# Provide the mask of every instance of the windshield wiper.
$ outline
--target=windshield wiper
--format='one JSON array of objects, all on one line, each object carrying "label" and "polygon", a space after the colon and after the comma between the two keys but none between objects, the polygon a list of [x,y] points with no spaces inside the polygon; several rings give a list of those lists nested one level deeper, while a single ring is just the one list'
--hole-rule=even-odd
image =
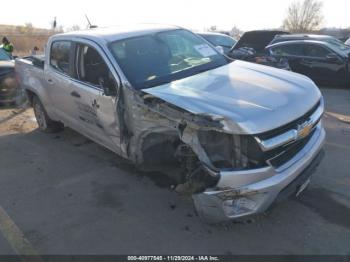
[{"label": "windshield wiper", "polygon": [[208,71],[218,68],[225,65],[226,64],[220,64],[222,65],[213,66],[215,67],[206,68],[198,70],[196,70],[194,74],[197,74]]},{"label": "windshield wiper", "polygon": [[171,82],[172,81],[158,81],[160,82],[150,83],[145,85],[144,88],[149,88],[162,85],[165,84],[167,84]]}]

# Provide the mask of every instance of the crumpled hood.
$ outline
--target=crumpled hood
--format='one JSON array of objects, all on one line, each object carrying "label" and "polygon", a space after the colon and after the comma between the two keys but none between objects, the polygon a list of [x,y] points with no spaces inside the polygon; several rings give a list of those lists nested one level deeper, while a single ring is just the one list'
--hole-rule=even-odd
[{"label": "crumpled hood", "polygon": [[240,134],[256,134],[268,131],[281,126],[298,118],[311,109],[321,99],[321,94],[316,85],[308,78],[302,75],[274,68],[241,61],[235,61],[227,65],[202,73],[183,79],[159,86],[141,90],[194,114],[202,114],[223,117],[231,123],[232,132]]}]

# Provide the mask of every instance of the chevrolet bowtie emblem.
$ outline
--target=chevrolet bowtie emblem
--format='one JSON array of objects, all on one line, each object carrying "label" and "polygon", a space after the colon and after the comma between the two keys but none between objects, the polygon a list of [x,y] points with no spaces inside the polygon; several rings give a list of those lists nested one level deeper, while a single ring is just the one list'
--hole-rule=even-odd
[{"label": "chevrolet bowtie emblem", "polygon": [[312,130],[313,126],[311,121],[305,121],[307,122],[302,123],[304,124],[298,125],[297,132],[297,138],[300,139],[304,138],[310,134]]}]

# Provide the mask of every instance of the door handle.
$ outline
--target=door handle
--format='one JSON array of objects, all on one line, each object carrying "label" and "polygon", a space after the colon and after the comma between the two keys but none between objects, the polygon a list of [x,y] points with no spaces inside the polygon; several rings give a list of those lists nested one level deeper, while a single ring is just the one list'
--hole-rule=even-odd
[{"label": "door handle", "polygon": [[309,65],[313,64],[313,62],[305,59],[303,59],[303,63]]},{"label": "door handle", "polygon": [[54,83],[52,79],[49,79],[47,80],[49,84],[53,84]]},{"label": "door handle", "polygon": [[80,94],[75,91],[73,91],[72,93],[71,91],[71,96],[78,98],[82,97],[80,95]]},{"label": "door handle", "polygon": [[92,108],[93,107],[98,109],[100,106],[97,102],[96,99],[94,99],[92,104]]}]

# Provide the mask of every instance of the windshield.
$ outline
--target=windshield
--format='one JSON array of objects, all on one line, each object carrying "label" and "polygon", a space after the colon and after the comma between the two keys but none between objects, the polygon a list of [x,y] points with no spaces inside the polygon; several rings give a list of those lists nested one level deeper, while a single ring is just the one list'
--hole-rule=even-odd
[{"label": "windshield", "polygon": [[131,84],[137,89],[147,88],[167,83],[219,67],[228,63],[227,59],[206,43],[199,37],[192,33],[186,30],[175,30],[160,32],[155,34],[125,39],[111,43],[110,47],[113,54],[118,63]]},{"label": "windshield", "polygon": [[4,50],[0,48],[0,61],[7,61],[11,60],[11,58]]},{"label": "windshield", "polygon": [[215,46],[222,46],[230,48],[237,42],[232,38],[227,36],[213,35],[202,35],[204,38]]},{"label": "windshield", "polygon": [[333,45],[342,51],[346,51],[350,50],[350,47],[346,45],[346,44],[335,38],[329,38],[331,39],[327,39],[327,42],[332,45]]},{"label": "windshield", "polygon": [[350,49],[350,38],[344,43],[348,46],[349,46]]}]

